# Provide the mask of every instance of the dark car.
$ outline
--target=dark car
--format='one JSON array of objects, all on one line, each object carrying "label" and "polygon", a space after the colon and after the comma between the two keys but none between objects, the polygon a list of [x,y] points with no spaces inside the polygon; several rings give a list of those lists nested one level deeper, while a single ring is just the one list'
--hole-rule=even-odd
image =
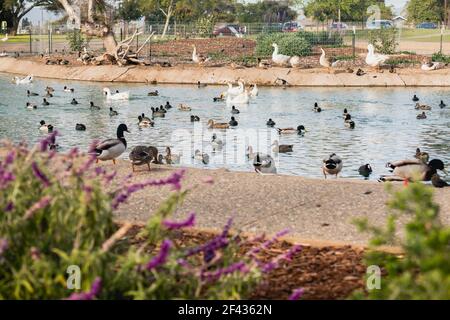
[{"label": "dark car", "polygon": [[243,32],[243,28],[236,24],[220,24],[222,25],[217,25],[214,27],[213,34],[215,36],[233,36],[240,35],[245,32]]},{"label": "dark car", "polygon": [[438,28],[437,24],[430,22],[423,22],[419,24],[415,27],[418,29],[436,29]]},{"label": "dark car", "polygon": [[294,21],[290,21],[292,22],[286,22],[283,24],[282,31],[285,32],[296,32],[302,29],[303,27],[298,23]]}]

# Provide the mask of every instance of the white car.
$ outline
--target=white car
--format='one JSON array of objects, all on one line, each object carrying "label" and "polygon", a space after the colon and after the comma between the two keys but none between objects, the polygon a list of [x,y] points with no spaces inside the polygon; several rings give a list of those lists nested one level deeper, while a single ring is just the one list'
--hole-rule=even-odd
[{"label": "white car", "polygon": [[378,29],[393,28],[394,26],[393,22],[389,20],[370,20],[366,22],[366,28],[370,30]]}]

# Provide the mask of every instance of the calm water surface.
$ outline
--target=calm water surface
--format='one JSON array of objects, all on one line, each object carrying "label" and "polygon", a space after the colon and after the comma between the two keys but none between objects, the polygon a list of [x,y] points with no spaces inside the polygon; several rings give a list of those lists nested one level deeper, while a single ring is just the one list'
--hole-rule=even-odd
[{"label": "calm water surface", "polygon": [[[247,106],[238,106],[241,113],[235,116],[240,125],[235,129],[216,132],[226,142],[222,151],[213,152],[209,143],[213,131],[204,128],[209,118],[229,122],[231,107],[223,103],[213,103],[211,99],[224,90],[223,86],[209,86],[201,89],[190,85],[145,85],[98,83],[37,79],[30,85],[13,85],[10,81],[11,75],[0,74],[0,137],[16,141],[25,140],[32,144],[45,136],[38,129],[40,119],[53,124],[60,134],[58,142],[63,151],[75,147],[86,150],[92,140],[115,137],[118,123],[126,123],[131,131],[126,137],[129,149],[138,144],[151,144],[164,151],[165,146],[175,147],[175,153],[189,145],[189,138],[193,140],[190,150],[201,148],[212,156],[208,166],[191,159],[183,149],[184,165],[211,168],[225,167],[233,170],[252,171],[251,163],[234,154],[239,150],[244,150],[246,143],[267,153],[271,140],[275,137],[283,144],[294,144],[294,153],[280,154],[277,159],[278,173],[311,177],[322,177],[321,168],[322,159],[335,151],[344,161],[343,177],[358,177],[357,169],[361,164],[370,163],[375,170],[370,179],[376,179],[381,174],[387,174],[385,162],[412,157],[417,146],[430,153],[431,158],[441,158],[450,167],[450,106],[441,110],[438,106],[441,99],[450,105],[450,89],[446,88],[291,88],[284,90],[280,88],[260,88],[258,97]],[[156,118],[154,128],[138,129],[137,116],[142,113],[151,114],[150,107],[164,104],[167,100],[174,106],[163,118]],[[301,123],[309,130],[304,137],[293,135],[278,136],[273,130],[267,130],[265,123],[270,116],[276,123],[276,127],[295,127]],[[126,102],[106,102],[101,92],[105,85],[113,90],[130,91],[131,99]],[[433,109],[427,113],[428,119],[419,121],[411,97],[416,93],[423,103],[431,105]],[[49,98],[50,106],[40,106],[43,97],[26,97],[27,88],[42,95],[47,85],[56,88],[53,98]],[[342,113],[346,107],[357,125],[353,131],[343,125]],[[245,130],[249,132],[259,132],[260,141],[240,139],[233,143],[233,136],[242,137]],[[204,130],[195,127],[190,121],[190,114],[199,115]],[[192,112],[182,112],[175,108],[180,103],[186,103],[192,108]],[[88,127],[86,132],[75,131],[75,123],[83,123]],[[38,104],[38,110],[28,110],[24,107],[27,101]],[[311,108],[316,100],[322,108],[322,113],[314,113]],[[109,106],[113,106],[120,114],[116,117],[109,117]],[[91,100],[102,108],[98,111],[90,111],[89,106]],[[62,92],[63,85],[75,88],[75,94]],[[147,92],[155,90],[161,92],[159,97],[148,97]],[[74,106],[69,103],[74,96],[80,104]],[[127,158],[128,151],[122,157]]]}]

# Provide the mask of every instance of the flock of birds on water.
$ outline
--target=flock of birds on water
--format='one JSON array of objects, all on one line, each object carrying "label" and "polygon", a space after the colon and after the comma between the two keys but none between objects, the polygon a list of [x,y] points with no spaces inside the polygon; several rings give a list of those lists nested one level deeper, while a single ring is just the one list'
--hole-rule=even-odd
[{"label": "flock of birds on water", "polygon": [[[379,181],[399,181],[410,180],[431,181],[434,186],[441,188],[449,185],[438,175],[438,169],[446,174],[444,163],[439,159],[429,159],[429,154],[417,148],[413,159],[402,160],[390,162],[386,165],[394,175],[381,176]],[[235,86],[229,81],[228,88],[218,96],[213,98],[214,102],[225,101],[228,105],[232,105],[231,110],[232,115],[229,122],[217,122],[211,118],[206,124],[209,129],[220,129],[225,130],[239,125],[234,115],[241,113],[235,106],[248,104],[250,99],[258,96],[258,88],[256,84],[246,87],[245,82],[240,78]],[[134,147],[128,155],[134,172],[136,166],[147,165],[150,171],[150,163],[163,164],[175,164],[180,163],[181,154],[173,154],[170,147],[166,147],[165,155],[159,154],[157,147],[140,145]],[[122,123],[117,128],[117,138],[107,139],[96,145],[93,151],[98,161],[115,160],[127,150],[127,142],[124,136],[125,132],[129,133],[127,125]],[[271,155],[253,151],[252,146],[248,146],[246,156],[253,164],[255,171],[261,174],[277,174],[277,169],[274,160]],[[162,117],[173,108],[169,101],[157,108],[151,107],[151,118],[142,113],[138,117],[138,128],[153,127],[156,119]],[[329,175],[333,175],[337,177],[344,167],[343,160],[334,152],[323,161],[321,169],[325,178]],[[286,128],[277,128],[274,120],[269,118],[266,123],[267,127],[275,128],[280,136],[290,134],[305,135],[307,131],[304,125]],[[298,57],[293,57],[280,54],[278,45],[274,43],[272,61],[277,64],[289,64],[294,67],[299,61]],[[389,59],[387,55],[375,54],[373,45],[369,44],[366,62],[369,66],[376,68]],[[112,91],[104,87],[103,92],[107,101],[128,100],[130,96],[129,92]],[[276,140],[271,145],[273,154],[294,152],[293,145],[281,144]],[[419,99],[415,94],[412,99],[415,103],[415,110],[423,111],[417,115],[417,119],[427,119],[425,111],[432,110],[431,106],[419,103]],[[350,129],[354,129],[356,125],[349,112],[345,108],[342,116],[344,126]],[[326,56],[325,51],[321,48],[320,64],[329,69],[333,68],[336,62]],[[196,149],[193,158],[205,164],[209,163],[209,154]],[[359,174],[366,178],[370,176],[372,172],[371,164],[365,164],[358,168]],[[51,103],[47,100],[52,98],[55,89],[51,87],[46,87],[42,105],[46,106]],[[213,133],[210,143],[214,150],[220,150],[224,143]],[[192,60],[200,64],[207,62],[209,58],[198,54],[194,45]],[[24,78],[14,77],[13,84],[28,84],[33,82],[33,75]],[[54,126],[41,120],[39,129],[43,132],[53,132]],[[437,63],[430,62],[424,63],[422,70],[434,70],[439,67]],[[179,104],[177,110],[190,112],[191,108],[185,104]],[[108,114],[112,117],[119,115],[118,111],[110,107]],[[84,131],[87,127],[83,124],[77,123],[74,129]],[[322,110],[316,101],[312,110],[319,114]],[[64,86],[63,92],[74,94],[75,89]],[[26,108],[31,109],[37,109],[37,105],[27,101]],[[100,107],[90,101],[90,109],[99,111]],[[195,115],[190,115],[190,122],[200,121],[199,117]],[[27,97],[40,95],[27,89]],[[159,91],[148,92],[148,96],[159,96]],[[58,146],[54,140],[50,147],[56,150]],[[441,100],[439,107],[444,109],[447,105]],[[207,85],[198,81],[197,87],[201,88]],[[70,104],[77,105],[78,101],[73,97]]]}]

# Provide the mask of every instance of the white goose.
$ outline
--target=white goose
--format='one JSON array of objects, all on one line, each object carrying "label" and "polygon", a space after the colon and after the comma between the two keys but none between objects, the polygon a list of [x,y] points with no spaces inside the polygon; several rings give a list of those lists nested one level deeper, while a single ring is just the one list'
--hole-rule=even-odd
[{"label": "white goose", "polygon": [[201,55],[197,54],[197,50],[195,45],[191,45],[193,46],[192,61],[195,63],[202,64],[207,62],[212,58],[208,57],[205,57]]},{"label": "white goose", "polygon": [[275,43],[271,44],[274,48],[274,50],[272,54],[272,61],[276,64],[281,65],[288,64],[291,58],[290,56],[279,54],[279,48],[277,44]]},{"label": "white goose", "polygon": [[387,60],[389,59],[389,56],[375,53],[375,49],[373,45],[369,43],[368,48],[368,53],[365,60],[366,64],[374,68],[379,68],[379,66]]},{"label": "white goose", "polygon": [[13,78],[13,83],[18,84],[29,84],[33,82],[33,75],[29,75],[25,77],[21,79],[22,78],[17,77],[17,76]]},{"label": "white goose", "polygon": [[329,71],[331,71],[331,68],[336,67],[337,60],[332,57],[326,57],[325,51],[322,49],[324,48],[320,48],[321,52],[322,52],[319,61],[320,65],[324,67],[328,68]]},{"label": "white goose", "polygon": [[227,96],[236,96],[242,94],[244,90],[244,85],[242,81],[240,80],[238,81],[238,85],[237,87],[233,87],[232,83],[228,82],[228,85]]},{"label": "white goose", "polygon": [[442,68],[443,64],[439,62],[427,61],[427,59],[424,59],[422,64],[421,66],[421,70],[425,71],[429,71],[436,70]]},{"label": "white goose", "polygon": [[8,38],[8,33],[6,33],[5,37],[4,37],[1,39],[0,39],[3,43],[4,42],[8,41],[9,37]]},{"label": "white goose", "polygon": [[251,97],[255,97],[258,96],[258,88],[256,84],[256,82],[252,87],[251,92],[250,90],[250,95]]},{"label": "white goose", "polygon": [[129,91],[116,93],[112,94],[110,89],[108,88],[104,88],[103,91],[105,95],[107,100],[128,100],[129,98]]},{"label": "white goose", "polygon": [[226,103],[229,104],[248,104],[250,99],[249,94],[247,90],[244,90],[244,92],[234,97],[231,97],[229,94],[227,97]]}]

